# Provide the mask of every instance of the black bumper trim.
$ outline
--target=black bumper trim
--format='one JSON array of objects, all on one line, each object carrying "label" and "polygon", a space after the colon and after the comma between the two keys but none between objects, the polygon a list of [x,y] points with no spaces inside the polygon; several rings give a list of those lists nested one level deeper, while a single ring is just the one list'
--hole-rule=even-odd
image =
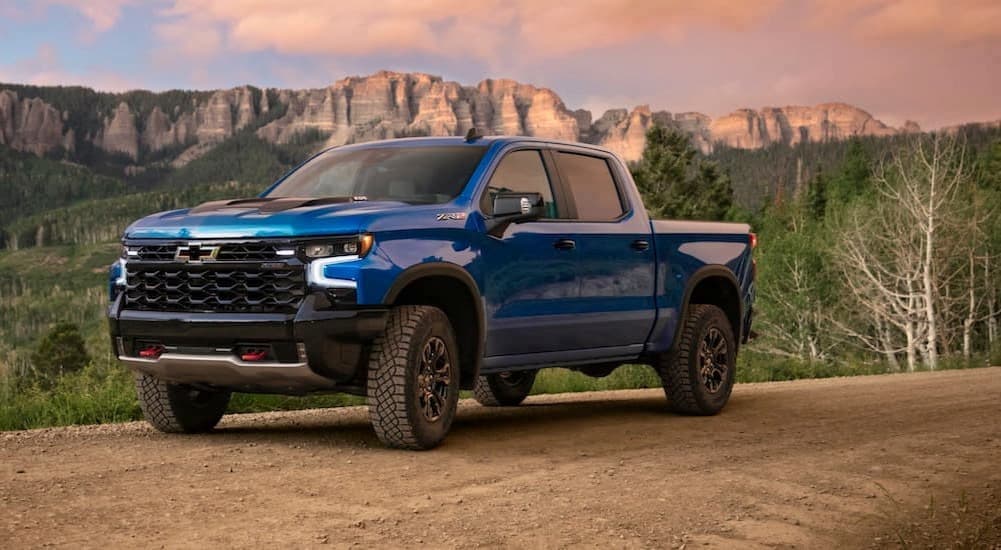
[{"label": "black bumper trim", "polygon": [[[281,362],[292,363],[301,361],[296,352],[296,344],[301,343],[305,346],[308,368],[322,379],[334,384],[352,384],[363,377],[368,345],[384,331],[388,310],[384,307],[358,307],[350,309],[326,309],[329,302],[322,294],[309,294],[296,314],[264,313],[200,313],[124,310],[119,298],[109,309],[109,329],[114,343],[121,337],[126,358],[135,355],[136,342],[154,341],[168,345],[224,348],[250,343],[268,343],[275,347]],[[258,383],[261,378],[248,376],[247,384],[234,384],[233,371],[214,380],[212,369],[206,367],[204,380],[189,380],[189,382],[247,391],[271,391],[288,394],[288,389],[280,384],[262,387]],[[330,390],[330,384],[318,384],[313,390]]]}]

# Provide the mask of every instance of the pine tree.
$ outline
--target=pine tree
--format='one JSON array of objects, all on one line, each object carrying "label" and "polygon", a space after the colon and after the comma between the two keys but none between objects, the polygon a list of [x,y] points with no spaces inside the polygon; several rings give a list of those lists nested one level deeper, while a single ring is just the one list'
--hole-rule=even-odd
[{"label": "pine tree", "polygon": [[872,169],[873,163],[869,153],[860,139],[853,138],[838,172],[831,180],[827,190],[828,204],[841,206],[868,192],[871,188]]},{"label": "pine tree", "polygon": [[728,175],[722,172],[717,163],[703,159],[691,144],[688,136],[681,132],[655,124],[647,130],[646,143],[641,161],[634,167],[633,176],[651,215],[658,218],[719,220],[725,218],[733,203],[733,191]]},{"label": "pine tree", "polygon": [[978,179],[980,187],[995,192],[1001,192],[1001,138],[993,142],[987,149],[983,155],[981,163],[981,173]]},{"label": "pine tree", "polygon": [[816,220],[820,220],[824,217],[827,206],[827,179],[820,167],[818,167],[816,175],[809,181],[805,201],[806,210],[811,217]]}]

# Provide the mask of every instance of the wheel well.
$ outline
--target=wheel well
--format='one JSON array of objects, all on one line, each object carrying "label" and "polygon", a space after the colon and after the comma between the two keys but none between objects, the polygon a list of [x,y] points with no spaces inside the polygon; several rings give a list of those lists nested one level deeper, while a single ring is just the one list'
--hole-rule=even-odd
[{"label": "wheel well", "polygon": [[699,281],[693,289],[688,301],[689,304],[708,304],[717,306],[725,313],[732,327],[736,339],[739,343],[742,337],[741,302],[739,294],[732,281],[722,276],[709,276]]},{"label": "wheel well", "polygon": [[481,329],[476,300],[475,296],[461,280],[447,275],[433,275],[423,277],[409,283],[400,291],[391,305],[424,305],[437,307],[446,314],[455,333],[458,349],[460,368],[460,384],[463,389],[472,389],[478,370],[478,361],[480,353]]}]

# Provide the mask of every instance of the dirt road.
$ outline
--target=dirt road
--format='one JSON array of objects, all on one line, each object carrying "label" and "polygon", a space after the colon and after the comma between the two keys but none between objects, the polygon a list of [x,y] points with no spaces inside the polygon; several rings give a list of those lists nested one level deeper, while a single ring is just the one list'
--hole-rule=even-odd
[{"label": "dirt road", "polygon": [[665,412],[662,392],[647,390],[532,397],[518,409],[487,409],[465,401],[448,441],[436,451],[421,453],[383,450],[370,431],[364,408],[227,416],[217,433],[201,436],[170,436],[154,433],[142,423],[0,433],[0,547],[223,547],[402,546],[627,547],[884,546],[904,542],[937,544],[963,538],[991,548],[1001,538],[1001,368],[936,373],[739,385],[724,413],[712,418],[679,417]]}]

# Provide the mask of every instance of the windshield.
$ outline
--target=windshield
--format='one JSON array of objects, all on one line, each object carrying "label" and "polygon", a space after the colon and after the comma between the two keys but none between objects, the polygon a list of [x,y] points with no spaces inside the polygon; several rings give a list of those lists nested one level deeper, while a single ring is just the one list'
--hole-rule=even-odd
[{"label": "windshield", "polygon": [[486,150],[486,146],[405,147],[407,146],[352,149],[333,149],[314,158],[295,171],[265,196],[270,197],[364,197],[370,200],[390,200],[414,203],[442,203],[453,199],[463,190]]}]

